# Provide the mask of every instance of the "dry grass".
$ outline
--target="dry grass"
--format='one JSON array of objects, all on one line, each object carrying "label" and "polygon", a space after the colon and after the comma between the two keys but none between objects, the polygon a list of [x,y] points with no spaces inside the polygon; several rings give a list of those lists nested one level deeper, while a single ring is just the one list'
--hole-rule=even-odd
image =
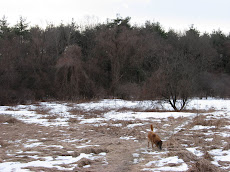
[{"label": "dry grass", "polygon": [[103,152],[107,153],[110,151],[106,148],[84,148],[86,149],[82,149],[81,152],[82,153],[90,154],[91,153],[98,154]]},{"label": "dry grass", "polygon": [[90,126],[89,129],[94,131],[98,133],[104,134],[105,135],[116,136],[120,136],[124,134],[125,133],[122,129],[121,127],[112,126],[108,126],[109,125],[105,126],[97,126],[99,127],[94,126]]},{"label": "dry grass", "polygon": [[165,148],[166,146],[167,150],[173,150],[171,151],[180,150],[183,148],[179,142],[177,141],[175,137],[172,137],[170,138],[165,142],[163,144]]},{"label": "dry grass", "polygon": [[222,137],[218,135],[215,134],[211,143],[213,145],[217,147],[222,147]]},{"label": "dry grass", "polygon": [[229,124],[229,122],[224,119],[207,119],[205,115],[198,115],[193,119],[193,123],[192,121],[191,125],[195,125],[210,126],[215,126],[216,130],[217,129],[221,127],[225,126]]},{"label": "dry grass", "polygon": [[204,115],[197,115],[194,119],[193,117],[193,121],[192,125],[199,125],[208,126],[212,126],[213,124],[212,125],[212,120],[206,120],[206,116]]},{"label": "dry grass", "polygon": [[213,159],[211,155],[206,151],[205,152],[203,156],[203,158],[209,161],[213,161]]},{"label": "dry grass", "polygon": [[69,112],[73,115],[78,115],[76,116],[80,115],[84,115],[85,111],[79,108],[75,107],[72,108],[67,111]]},{"label": "dry grass", "polygon": [[0,115],[0,123],[6,123],[11,124],[22,123],[22,122],[13,117],[9,115]]},{"label": "dry grass", "polygon": [[[147,142],[146,138],[147,132],[150,128],[150,124],[153,124],[156,131],[164,141],[162,154],[160,153],[156,156],[166,157],[177,156],[189,165],[192,165],[188,172],[205,171],[220,171],[220,169],[210,163],[214,158],[208,152],[210,149],[223,148],[223,150],[230,150],[229,140],[219,135],[225,130],[224,126],[229,124],[227,119],[216,119],[208,118],[204,115],[199,115],[192,119],[181,117],[178,118],[170,117],[166,119],[159,119],[155,121],[153,118],[145,121],[141,120],[117,120],[101,121],[104,125],[84,124],[77,124],[81,121],[76,117],[80,116],[85,119],[90,118],[97,118],[102,116],[109,111],[106,109],[85,111],[70,105],[70,112],[73,116],[68,121],[70,126],[60,127],[47,127],[35,125],[30,125],[22,123],[11,116],[0,115],[1,130],[8,134],[6,135],[0,133],[0,138],[5,138],[0,140],[1,150],[4,150],[0,157],[0,161],[12,162],[14,160],[20,162],[27,162],[32,161],[28,152],[36,152],[32,155],[38,156],[40,161],[45,161],[45,157],[50,156],[54,158],[60,156],[67,156],[78,157],[80,153],[93,154],[97,155],[105,151],[108,164],[102,168],[103,160],[91,160],[84,158],[74,164],[76,166],[75,171],[99,171],[103,168],[104,171],[115,171],[119,167],[128,169],[134,164],[122,162],[133,162],[133,158],[132,153],[137,153],[137,151],[147,147]],[[144,158],[143,163],[137,163],[133,170],[127,171],[139,171],[148,162],[152,161],[155,158],[153,154],[139,153],[139,159]],[[44,118],[51,120],[57,119],[58,115],[49,115],[51,109],[38,106],[36,112],[40,114],[44,114]],[[203,134],[206,129],[200,130],[190,130],[194,125],[211,126],[216,127],[208,129],[213,134],[207,135]],[[191,152],[186,150],[185,147],[196,147],[204,153],[203,157],[198,157]],[[55,168],[27,167],[33,171],[59,171]],[[33,142],[41,142],[42,144],[36,147],[24,147],[23,144],[29,145],[31,140],[38,140]],[[123,112],[128,111],[144,111],[139,108],[123,108],[117,111]],[[11,150],[11,153],[17,155],[13,157],[6,157],[6,150]],[[76,148],[77,146],[87,146],[96,145],[100,147],[94,147]],[[138,124],[143,124],[143,125],[131,127],[126,127],[130,124]],[[122,136],[133,138],[129,140],[120,140]],[[151,112],[161,112],[162,110],[156,109],[154,110],[145,110]],[[170,163],[166,166],[177,166],[181,164]],[[180,131],[174,132],[176,128],[181,128]],[[213,140],[207,141],[206,138],[213,138]],[[90,165],[90,168],[84,168],[85,165]],[[7,121],[8,125],[1,125]],[[16,153],[19,149],[23,153]],[[224,167],[227,162],[222,162]],[[12,139],[12,143],[7,141]],[[16,141],[21,139],[20,143]],[[167,151],[166,155],[163,151]],[[195,109],[189,112],[196,111]],[[74,165],[69,163],[69,166]],[[68,167],[68,164],[64,166]]]},{"label": "dry grass", "polygon": [[5,148],[10,145],[8,142],[1,140],[0,141],[1,148]]},{"label": "dry grass", "polygon": [[67,121],[70,123],[79,123],[80,121],[76,118],[71,118]]},{"label": "dry grass", "polygon": [[44,115],[48,115],[50,110],[52,109],[47,107],[41,107],[43,106],[39,105],[38,106],[35,110],[36,113],[39,114]]},{"label": "dry grass", "polygon": [[81,167],[92,164],[94,162],[91,160],[86,158],[82,158],[82,159],[78,161],[78,167]]},{"label": "dry grass", "polygon": [[212,113],[216,111],[214,108],[204,109],[196,109],[194,108],[190,110],[189,109],[185,109],[180,112],[186,112],[199,114],[206,113]]},{"label": "dry grass", "polygon": [[180,151],[175,151],[174,154],[175,155],[179,157],[179,158],[184,160],[184,162],[186,162],[197,161],[198,159],[198,157],[192,153],[186,150],[178,150]]},{"label": "dry grass", "polygon": [[217,167],[214,165],[210,163],[211,162],[205,159],[202,159],[198,161],[193,165],[192,166],[187,172],[220,172],[223,170],[221,170]]},{"label": "dry grass", "polygon": [[229,142],[224,146],[223,150],[229,150],[230,148],[230,142]]},{"label": "dry grass", "polygon": [[53,119],[57,119],[58,116],[56,115],[49,115],[45,117],[42,117],[42,119],[47,119],[52,120]]}]

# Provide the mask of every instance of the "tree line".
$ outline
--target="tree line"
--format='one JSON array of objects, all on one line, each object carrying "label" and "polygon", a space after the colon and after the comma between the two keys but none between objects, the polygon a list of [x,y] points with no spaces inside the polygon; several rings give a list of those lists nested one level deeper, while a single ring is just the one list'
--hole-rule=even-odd
[{"label": "tree line", "polygon": [[161,26],[159,22],[153,22],[147,21],[141,26],[132,26],[130,23],[130,17],[123,18],[119,17],[109,20],[105,23],[99,23],[93,26],[84,26],[84,30],[73,21],[69,24],[61,24],[57,26],[50,24],[44,29],[37,26],[30,27],[26,20],[21,17],[16,25],[10,26],[5,16],[0,21],[0,104],[17,103],[21,103],[31,100],[44,100],[48,99],[71,100],[114,97],[128,99],[163,99],[168,101],[175,110],[181,110],[185,105],[189,97],[206,97],[211,96],[230,97],[230,35],[226,35],[220,30],[201,34],[197,29],[192,26],[184,32],[177,32],[173,30],[165,31]]}]

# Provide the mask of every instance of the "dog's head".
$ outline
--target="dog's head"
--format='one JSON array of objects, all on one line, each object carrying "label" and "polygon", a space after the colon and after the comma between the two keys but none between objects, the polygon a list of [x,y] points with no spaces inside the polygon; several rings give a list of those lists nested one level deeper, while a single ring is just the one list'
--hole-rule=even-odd
[{"label": "dog's head", "polygon": [[161,151],[162,149],[162,144],[163,142],[161,140],[157,142],[157,146]]}]

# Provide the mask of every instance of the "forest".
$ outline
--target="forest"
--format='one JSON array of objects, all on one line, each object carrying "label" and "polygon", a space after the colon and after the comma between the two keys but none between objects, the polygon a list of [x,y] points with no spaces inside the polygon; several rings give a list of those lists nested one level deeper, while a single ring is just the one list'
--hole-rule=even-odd
[{"label": "forest", "polygon": [[[106,21],[108,22],[80,27],[74,20],[69,24],[61,24],[57,26],[50,24],[45,28],[37,26],[30,26],[26,19],[21,16],[16,25],[12,26],[8,23],[7,19],[4,15],[0,21],[0,105],[19,103],[25,103],[29,101],[54,99],[57,100],[69,100],[73,101],[81,99],[106,98],[138,99],[147,100],[151,100],[160,99],[168,101],[177,112],[183,109],[188,99],[194,97],[221,97],[226,98],[230,97],[230,34],[226,35],[220,30],[209,33],[200,33],[193,25],[188,29],[184,31],[178,32],[172,29],[168,31],[164,30],[160,23],[147,21],[141,26],[131,25],[129,16],[125,18],[119,17],[112,19]],[[180,106],[176,105],[180,99]]]}]

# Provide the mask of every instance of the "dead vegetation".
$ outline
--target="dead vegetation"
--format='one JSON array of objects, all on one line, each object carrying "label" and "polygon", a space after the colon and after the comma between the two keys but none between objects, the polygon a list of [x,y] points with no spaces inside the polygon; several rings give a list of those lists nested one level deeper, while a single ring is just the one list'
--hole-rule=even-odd
[{"label": "dead vegetation", "polygon": [[91,153],[95,154],[99,154],[103,152],[107,153],[110,151],[108,149],[104,148],[85,148],[81,150],[81,153],[84,153],[89,154]]},{"label": "dead vegetation", "polygon": [[9,115],[0,115],[0,123],[6,123],[11,124],[22,123],[22,122],[13,117]]},{"label": "dead vegetation", "polygon": [[222,170],[214,165],[210,163],[211,162],[206,159],[202,159],[198,161],[194,164],[192,166],[187,172],[221,172],[225,170]]},{"label": "dead vegetation", "polygon": [[[105,157],[108,164],[104,165],[104,159],[100,157],[93,160],[87,158],[83,158],[78,161],[73,163],[60,165],[62,167],[68,168],[73,167],[74,171],[111,171],[118,170],[139,171],[144,168],[147,163],[154,160],[156,157],[164,158],[176,156],[187,164],[189,168],[189,172],[213,171],[217,172],[222,170],[210,162],[214,160],[214,156],[208,152],[214,149],[230,150],[229,139],[219,134],[225,130],[225,126],[229,124],[229,120],[225,119],[218,119],[208,118],[204,115],[198,115],[191,119],[184,117],[160,119],[154,121],[152,118],[146,121],[140,120],[111,120],[94,123],[84,124],[80,124],[80,116],[86,119],[102,117],[107,110],[95,110],[84,111],[79,108],[74,107],[69,110],[71,117],[68,121],[69,126],[57,126],[51,127],[39,126],[35,124],[29,124],[23,123],[12,116],[4,115],[0,115],[0,131],[0,162],[13,162],[13,161],[25,163],[37,160],[41,161],[45,161],[47,157],[57,158],[69,156],[73,158],[77,157],[82,153],[98,156],[102,153],[106,153]],[[147,150],[147,132],[150,128],[150,124],[153,124],[155,130],[160,136],[164,140],[161,152],[155,149]],[[51,109],[39,107],[40,110],[36,109],[36,113],[44,114],[44,119],[54,120],[58,118],[58,114],[48,114]],[[34,167],[26,167],[33,171],[63,171],[56,168]],[[195,147],[204,154],[199,156],[187,150],[186,147]],[[193,127],[199,125],[213,128],[198,130],[192,130]],[[165,166],[175,167],[181,164],[169,163]],[[221,162],[223,167],[230,162]],[[136,159],[133,154],[138,152]],[[121,112],[130,109],[120,109]],[[208,136],[206,132],[212,132]],[[133,163],[135,158],[137,163]],[[158,154],[155,158],[154,153]]]},{"label": "dead vegetation", "polygon": [[37,105],[37,109],[36,107],[35,112],[38,114],[44,115],[48,115],[50,110],[52,109],[48,107],[44,107],[40,105]]}]

